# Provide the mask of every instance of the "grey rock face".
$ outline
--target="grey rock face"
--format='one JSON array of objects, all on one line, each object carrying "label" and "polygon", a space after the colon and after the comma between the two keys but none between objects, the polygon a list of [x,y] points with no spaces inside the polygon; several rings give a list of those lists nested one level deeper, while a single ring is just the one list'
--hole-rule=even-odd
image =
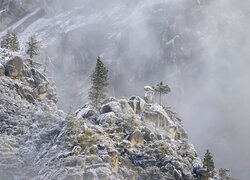
[{"label": "grey rock face", "polygon": [[14,79],[18,79],[22,76],[23,70],[23,61],[20,57],[16,56],[17,57],[14,57],[6,62],[5,67],[6,75]]}]

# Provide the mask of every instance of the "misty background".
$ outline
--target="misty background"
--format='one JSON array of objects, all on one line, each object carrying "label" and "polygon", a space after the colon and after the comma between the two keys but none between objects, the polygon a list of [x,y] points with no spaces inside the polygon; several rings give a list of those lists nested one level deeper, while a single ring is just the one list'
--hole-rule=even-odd
[{"label": "misty background", "polygon": [[[143,86],[148,85],[155,85],[161,81],[168,84],[173,92],[164,97],[165,104],[174,107],[181,117],[191,140],[202,159],[207,148],[212,152],[217,168],[227,168],[231,170],[233,177],[244,179],[250,177],[249,165],[250,142],[248,138],[250,130],[249,112],[250,102],[250,37],[249,33],[250,1],[246,0],[239,1],[231,0],[106,0],[99,1],[87,0],[75,0],[71,1],[61,0],[38,0],[34,1],[28,0],[10,0],[13,6],[7,5],[11,13],[0,16],[1,23],[13,29],[18,35],[21,42],[26,42],[29,36],[35,34],[42,45],[42,50],[38,60],[43,62],[46,56],[53,62],[50,66],[50,75],[56,83],[59,96],[59,107],[65,110],[72,104],[77,108],[87,102],[87,93],[90,86],[90,80],[89,76],[92,72],[99,55],[109,70],[110,81],[109,96],[121,96],[144,95]],[[10,17],[6,21],[3,17]],[[1,28],[4,34],[5,27]]]}]

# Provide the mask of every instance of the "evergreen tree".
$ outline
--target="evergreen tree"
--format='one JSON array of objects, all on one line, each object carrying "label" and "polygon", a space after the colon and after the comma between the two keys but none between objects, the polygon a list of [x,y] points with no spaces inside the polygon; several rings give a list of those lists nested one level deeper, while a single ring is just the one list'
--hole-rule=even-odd
[{"label": "evergreen tree", "polygon": [[92,105],[96,108],[98,108],[102,100],[103,100],[106,98],[107,86],[109,85],[108,80],[108,70],[100,59],[100,57],[98,57],[97,61],[96,66],[91,76],[91,81],[92,85],[90,89],[89,90],[89,100],[90,100]]},{"label": "evergreen tree", "polygon": [[203,177],[202,179],[208,180],[209,178],[213,178],[215,174],[215,167],[213,159],[213,157],[209,151],[210,150],[207,150],[204,157],[203,164],[203,168],[205,168],[205,173],[201,176]]},{"label": "evergreen tree", "polygon": [[70,145],[70,146],[74,145],[77,141],[78,136],[80,132],[80,125],[78,120],[75,115],[75,111],[74,113],[73,108],[71,105],[70,108],[66,118],[67,123],[66,128],[66,144],[67,142],[72,145]]},{"label": "evergreen tree", "polygon": [[18,39],[15,33],[12,33],[12,36],[10,48],[11,50],[16,52],[20,50],[20,46],[19,45]]},{"label": "evergreen tree", "polygon": [[231,171],[223,168],[220,168],[219,171],[219,177],[223,179],[221,180],[231,180],[234,178],[231,178],[229,172]]},{"label": "evergreen tree", "polygon": [[161,82],[155,86],[157,87],[155,88],[153,87],[156,93],[160,95],[160,105],[162,105],[162,95],[167,94],[171,91],[168,85],[164,85],[163,82]]},{"label": "evergreen tree", "polygon": [[74,113],[73,108],[71,105],[70,108],[66,118],[67,122],[67,132],[68,136],[77,135],[79,132],[79,124],[77,119],[75,115],[75,111]]},{"label": "evergreen tree", "polygon": [[30,66],[33,67],[34,67],[34,63],[33,60],[34,56],[38,55],[39,49],[39,43],[36,39],[35,36],[31,36],[29,39],[28,43],[27,41],[28,48],[26,52],[30,58]]},{"label": "evergreen tree", "polygon": [[15,33],[14,33],[10,30],[8,30],[6,35],[3,38],[1,42],[1,48],[3,48],[14,51],[19,51],[20,49],[19,43],[17,37]]},{"label": "evergreen tree", "polygon": [[12,33],[9,29],[7,32],[7,33],[3,38],[1,42],[1,48],[10,49],[11,45]]}]

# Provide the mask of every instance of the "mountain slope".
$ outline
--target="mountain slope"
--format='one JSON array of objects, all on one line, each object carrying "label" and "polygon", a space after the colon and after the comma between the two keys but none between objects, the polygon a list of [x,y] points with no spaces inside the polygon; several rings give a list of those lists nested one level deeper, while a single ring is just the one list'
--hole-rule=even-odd
[{"label": "mountain slope", "polygon": [[[23,179],[89,179],[180,179],[197,179],[202,171],[202,164],[193,146],[188,140],[180,118],[168,107],[163,107],[155,103],[147,103],[140,97],[136,97],[118,99],[110,98],[102,107],[101,112],[97,112],[87,104],[78,110],[75,115],[67,115],[56,107],[55,91],[49,81],[38,71],[25,65],[20,57],[10,56],[2,61],[1,70],[5,70],[0,77],[1,96],[0,101],[0,130],[1,134],[0,163],[0,174],[2,180]],[[77,132],[74,136],[69,135],[73,127],[69,125],[71,117],[76,124]]]},{"label": "mountain slope", "polygon": [[[58,0],[28,1],[33,7],[23,16],[17,14],[11,18],[12,22],[9,27],[14,27],[24,47],[28,36],[35,34],[44,45],[40,59],[41,63],[48,55],[53,62],[51,69],[58,88],[58,93],[60,98],[59,107],[66,109],[71,103],[79,107],[87,98],[87,93],[89,86],[89,77],[97,56],[101,56],[105,64],[109,68],[111,81],[110,94],[116,96],[136,94],[142,96],[145,84],[155,84],[161,81],[166,81],[173,91],[164,101],[169,105],[174,106],[183,118],[187,130],[200,155],[209,147],[215,158],[217,166],[231,169],[235,176],[239,175],[246,180],[250,175],[247,174],[249,161],[248,154],[250,148],[247,133],[250,129],[248,120],[249,114],[249,82],[250,74],[248,69],[249,65],[249,32],[249,1],[245,0],[240,3],[233,0],[194,0],[190,1],[180,0],[157,0],[153,1],[147,0],[126,1],[112,0],[97,1],[89,0],[76,0],[72,1]],[[36,8],[40,9],[38,14],[34,13]],[[15,0],[9,0],[13,2],[23,2]],[[235,153],[239,156],[231,156]],[[35,2],[40,2],[39,6]],[[23,7],[19,3],[18,7]],[[4,16],[3,20],[8,17]]]}]

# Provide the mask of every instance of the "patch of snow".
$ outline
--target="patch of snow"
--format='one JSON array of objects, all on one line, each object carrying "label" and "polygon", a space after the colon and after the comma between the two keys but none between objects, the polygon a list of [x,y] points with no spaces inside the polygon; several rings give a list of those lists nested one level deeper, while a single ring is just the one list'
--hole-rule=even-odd
[{"label": "patch of snow", "polygon": [[86,108],[82,108],[78,113],[77,111],[77,116],[75,117],[80,118],[84,115],[88,113],[91,109],[88,105]]}]

